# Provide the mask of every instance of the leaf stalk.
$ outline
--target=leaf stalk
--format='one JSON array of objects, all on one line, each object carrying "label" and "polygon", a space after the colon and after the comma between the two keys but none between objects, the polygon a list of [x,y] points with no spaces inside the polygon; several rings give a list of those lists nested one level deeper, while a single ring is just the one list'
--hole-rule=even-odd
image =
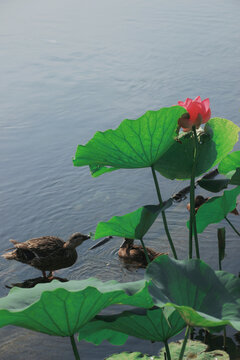
[{"label": "leaf stalk", "polygon": [[146,259],[146,260],[149,265],[150,261],[145,245],[143,239],[140,239],[144,252]]},{"label": "leaf stalk", "polygon": [[181,350],[179,357],[179,360],[182,360],[184,355],[185,350],[188,338],[189,332],[191,328],[189,325],[188,325],[186,330],[184,339]]},{"label": "leaf stalk", "polygon": [[71,335],[70,338],[73,351],[75,358],[75,360],[80,360],[80,358],[77,348],[76,343],[74,337],[74,335]]},{"label": "leaf stalk", "polygon": [[[174,258],[178,260],[177,255],[171,236],[168,227],[166,216],[164,211],[161,212],[164,225],[165,231],[166,234],[172,251]],[[161,206],[163,203],[162,197],[161,195],[159,186],[155,170],[152,165],[151,167],[152,173],[156,190],[157,192],[158,199]]]},{"label": "leaf stalk", "polygon": [[169,348],[167,340],[164,342],[164,345],[165,347],[167,360],[171,360],[171,357]]},{"label": "leaf stalk", "polygon": [[230,220],[225,216],[225,219],[235,232],[239,237],[240,235],[240,234],[236,228],[234,226]]},{"label": "leaf stalk", "polygon": [[196,130],[196,126],[195,125],[192,127],[194,144],[193,153],[193,163],[191,175],[190,186],[190,211],[189,232],[189,259],[193,258],[192,257],[193,239],[193,232],[194,234],[195,246],[196,252],[196,256],[199,260],[200,258],[199,246],[198,241],[197,230],[195,212],[195,177],[197,160],[198,142]]}]

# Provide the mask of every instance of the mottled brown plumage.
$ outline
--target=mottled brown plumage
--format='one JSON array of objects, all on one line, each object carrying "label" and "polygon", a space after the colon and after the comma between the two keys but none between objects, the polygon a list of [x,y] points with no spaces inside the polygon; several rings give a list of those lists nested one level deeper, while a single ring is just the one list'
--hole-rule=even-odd
[{"label": "mottled brown plumage", "polygon": [[27,264],[36,268],[42,271],[44,277],[46,277],[45,270],[50,272],[49,276],[52,276],[52,272],[56,270],[69,267],[73,265],[76,261],[78,256],[76,251],[76,247],[82,244],[82,242],[90,238],[90,236],[79,233],[75,233],[70,236],[69,241],[65,242],[58,237],[50,236],[46,236],[38,238],[34,238],[23,242],[19,242],[15,240],[10,240],[14,245],[14,250],[2,255],[5,259],[11,260],[15,260]]},{"label": "mottled brown plumage", "polygon": [[[128,262],[132,262],[137,264],[141,267],[145,267],[147,266],[147,262],[144,251],[143,247],[140,245],[134,245],[134,239],[130,239],[126,238],[125,239],[120,248],[118,252],[119,257],[127,261]],[[165,253],[157,252],[154,250],[146,246],[146,250],[150,261],[152,261],[157,257],[163,255],[168,255]]]}]

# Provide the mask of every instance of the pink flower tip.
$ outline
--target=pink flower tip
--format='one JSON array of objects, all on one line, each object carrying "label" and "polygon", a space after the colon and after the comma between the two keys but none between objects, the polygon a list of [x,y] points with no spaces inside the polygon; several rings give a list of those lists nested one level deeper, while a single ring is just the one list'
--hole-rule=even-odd
[{"label": "pink flower tip", "polygon": [[202,101],[200,96],[197,96],[194,100],[187,98],[184,102],[182,101],[178,101],[178,105],[184,107],[187,111],[189,115],[190,116],[183,116],[183,117],[179,119],[179,124],[183,129],[183,131],[189,131],[191,130],[193,125],[194,125],[198,128],[202,123],[206,123],[209,120],[211,116],[211,112],[209,98],[207,98]]}]

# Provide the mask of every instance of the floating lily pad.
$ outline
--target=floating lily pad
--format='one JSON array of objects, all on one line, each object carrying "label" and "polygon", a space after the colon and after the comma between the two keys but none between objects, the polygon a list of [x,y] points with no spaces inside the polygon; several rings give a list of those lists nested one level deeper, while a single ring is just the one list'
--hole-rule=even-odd
[{"label": "floating lily pad", "polygon": [[[193,359],[200,360],[230,360],[230,359],[229,355],[225,352],[221,350],[216,350],[209,352],[207,352],[207,350],[208,346],[199,341],[196,341],[188,340],[186,345],[185,352],[183,358],[183,360],[189,360]],[[171,359],[175,360],[179,359],[180,354],[183,341],[183,340],[175,342],[171,342],[169,345],[169,349],[171,354]],[[162,349],[159,355],[159,360],[165,360],[164,353],[164,349]]]},{"label": "floating lily pad", "polygon": [[206,328],[228,325],[233,326],[236,330],[240,331],[240,279],[233,275],[222,271],[214,272],[209,266],[199,259],[195,259],[180,261],[172,259],[164,255],[155,259],[148,267],[145,275],[147,279],[152,281],[149,287],[149,291],[153,298],[155,305],[162,307],[174,307],[179,313],[188,325]]},{"label": "floating lily pad", "polygon": [[[198,152],[196,170],[196,176],[199,176],[209,170],[220,162],[233,148],[233,147],[238,140],[239,127],[232,122],[226,119],[217,118],[213,118],[206,124],[204,130],[206,131],[200,137],[200,142],[198,145]],[[180,142],[175,142],[154,165],[155,169],[161,173],[164,176],[171,179],[189,179],[191,175],[193,163],[193,150],[194,142],[189,133],[187,133],[180,138]]]},{"label": "floating lily pad", "polygon": [[155,356],[149,356],[145,354],[145,355],[139,352],[131,352],[133,353],[127,352],[121,352],[123,353],[115,354],[114,354],[104,360],[139,360],[137,359],[146,360],[159,360],[159,357]]},{"label": "floating lily pad", "polygon": [[125,304],[149,308],[153,305],[151,297],[149,296],[147,283],[143,281],[139,281],[130,283],[118,283],[114,281],[103,283],[97,279],[91,278],[90,279],[78,281],[71,281],[64,283],[55,280],[48,284],[40,284],[31,289],[13,288],[10,292],[8,296],[0,299],[0,327],[11,324],[52,335],[63,336],[70,336],[74,334],[84,325],[93,318],[103,309],[113,304]]},{"label": "floating lily pad", "polygon": [[95,239],[107,236],[116,236],[133,239],[142,239],[154,222],[160,213],[160,212],[165,210],[172,205],[172,199],[170,199],[162,204],[164,205],[147,205],[138,209],[131,213],[121,216],[115,216],[107,222],[102,222],[98,223],[95,234]]},{"label": "floating lily pad", "polygon": [[149,111],[136,120],[131,120],[125,119],[115,131],[111,129],[104,132],[97,132],[91,140],[85,145],[78,145],[75,157],[73,161],[74,166],[82,166],[89,165],[95,175],[99,175],[107,171],[123,168],[140,168],[149,167],[155,163],[175,141],[174,139],[177,135],[178,123],[178,119],[187,111],[179,106],[173,106],[168,108],[163,108],[157,111]]},{"label": "floating lily pad", "polygon": [[[202,233],[206,227],[210,224],[214,223],[218,223],[230,212],[235,209],[237,196],[240,194],[240,186],[239,186],[231,190],[225,190],[222,196],[214,197],[211,198],[200,207],[196,215],[196,219],[197,231],[198,233]],[[188,220],[187,225],[189,229],[189,222]]]},{"label": "floating lily pad", "polygon": [[[200,360],[230,360],[229,355],[225,351],[219,350],[215,350],[210,352],[206,351],[208,346],[204,344],[199,341],[188,340],[186,346],[185,352],[182,360],[189,360],[193,359]],[[146,360],[165,360],[166,358],[164,354],[165,350],[163,347],[159,354],[159,356],[155,356],[145,355],[139,352],[134,352],[132,353],[128,352],[124,352],[119,354],[115,354],[107,358],[106,360],[135,360],[139,359]],[[183,340],[176,342],[172,342],[169,344],[169,348],[172,360],[178,360],[179,358]]]},{"label": "floating lily pad", "polygon": [[98,345],[104,340],[107,340],[115,345],[120,345],[124,344],[128,336],[133,336],[142,339],[153,341],[164,342],[173,336],[177,334],[186,326],[185,323],[177,311],[172,311],[167,320],[166,321],[167,314],[161,309],[146,310],[144,309],[136,309],[138,310],[127,311],[116,315],[104,316],[100,315],[95,317],[95,319],[84,326],[79,332],[79,340],[83,339]]}]

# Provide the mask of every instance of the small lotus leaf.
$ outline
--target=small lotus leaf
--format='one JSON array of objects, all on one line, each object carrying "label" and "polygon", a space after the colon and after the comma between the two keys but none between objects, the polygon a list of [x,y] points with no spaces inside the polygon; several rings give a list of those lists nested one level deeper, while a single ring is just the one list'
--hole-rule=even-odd
[{"label": "small lotus leaf", "polygon": [[230,179],[215,179],[217,180],[209,179],[203,179],[199,181],[198,180],[198,185],[208,191],[213,192],[219,192],[224,189],[227,188],[230,182]]},{"label": "small lotus leaf", "polygon": [[153,298],[155,305],[162,307],[170,306],[175,308],[180,314],[188,325],[206,328],[228,325],[232,326],[239,331],[240,327],[240,279],[233,275],[225,272],[214,272],[209,266],[199,259],[195,259],[180,261],[172,259],[164,255],[155,259],[148,267],[145,275],[147,279],[152,281],[149,287],[149,291]]},{"label": "small lotus leaf", "polygon": [[102,222],[98,223],[95,234],[95,239],[107,236],[117,236],[126,238],[137,239],[142,239],[154,222],[158,216],[160,212],[166,209],[172,205],[172,199],[168,199],[168,201],[164,202],[163,205],[147,205],[138,209],[131,213],[121,216],[115,216],[107,222]]},{"label": "small lotus leaf", "polygon": [[236,170],[237,167],[240,167],[240,151],[236,151],[227,155],[220,163],[218,167],[218,169],[221,174],[225,174],[225,175],[230,172]]},{"label": "small lotus leaf", "polygon": [[[240,192],[240,186],[239,186],[231,190],[225,190],[222,196],[214,197],[211,198],[200,207],[196,215],[197,232],[202,233],[206,227],[210,224],[214,223],[218,223],[230,212],[236,207],[236,199]],[[188,220],[187,225],[189,229],[189,222]]]},{"label": "small lotus leaf", "polygon": [[82,166],[89,165],[96,176],[108,171],[123,168],[142,168],[152,166],[165,152],[173,143],[177,134],[178,124],[178,119],[187,111],[179,106],[173,106],[169,108],[164,108],[157,111],[148,111],[141,117],[136,120],[131,120],[125,119],[116,130],[108,130],[104,132],[97,132],[91,140],[85,145],[78,145],[75,157],[73,161],[74,166]]},{"label": "small lotus leaf", "polygon": [[[95,319],[84,326],[79,332],[79,340],[85,339],[84,340],[92,342],[97,345],[101,343],[102,340],[107,340],[115,345],[119,345],[120,334],[124,335],[121,340],[123,344],[126,339],[125,334],[131,336],[151,341],[164,342],[181,331],[185,327],[185,323],[177,311],[172,311],[167,320],[166,319],[162,309],[158,308],[150,310],[140,309],[130,311],[126,311],[120,314],[105,316],[100,315],[95,317]],[[119,333],[119,337],[115,337],[118,335]]]},{"label": "small lotus leaf", "polygon": [[[196,341],[188,340],[186,346],[183,358],[183,360],[188,360],[192,359],[201,360],[230,360],[229,355],[225,352],[221,350],[216,350],[209,352],[207,352],[207,350],[208,346],[199,341]],[[175,342],[171,342],[169,345],[169,349],[171,354],[171,357],[173,360],[178,359],[180,354],[183,341],[183,340]],[[164,347],[160,352],[159,356],[159,360],[165,360],[164,353]]]},{"label": "small lotus leaf", "polygon": [[125,304],[149,308],[153,305],[152,300],[148,292],[148,283],[140,281],[129,283],[117,283],[115,280],[104,283],[97,279],[91,278],[90,279],[78,281],[71,281],[63,283],[55,280],[48,284],[40,284],[31,289],[13,288],[7,296],[0,299],[0,327],[10,324],[53,335],[64,336],[69,336],[74,334],[84,325],[98,314],[103,309],[113,304]]},{"label": "small lotus leaf", "polygon": [[[238,140],[239,127],[232,122],[226,119],[217,118],[213,118],[206,124],[203,135],[200,135],[200,142],[198,145],[198,151],[196,169],[196,176],[199,176],[218,164],[232,149],[234,145]],[[155,169],[161,173],[164,176],[171,179],[189,179],[191,175],[193,163],[193,150],[194,142],[189,133],[187,133],[180,138],[180,142],[175,142],[154,165]]]}]

